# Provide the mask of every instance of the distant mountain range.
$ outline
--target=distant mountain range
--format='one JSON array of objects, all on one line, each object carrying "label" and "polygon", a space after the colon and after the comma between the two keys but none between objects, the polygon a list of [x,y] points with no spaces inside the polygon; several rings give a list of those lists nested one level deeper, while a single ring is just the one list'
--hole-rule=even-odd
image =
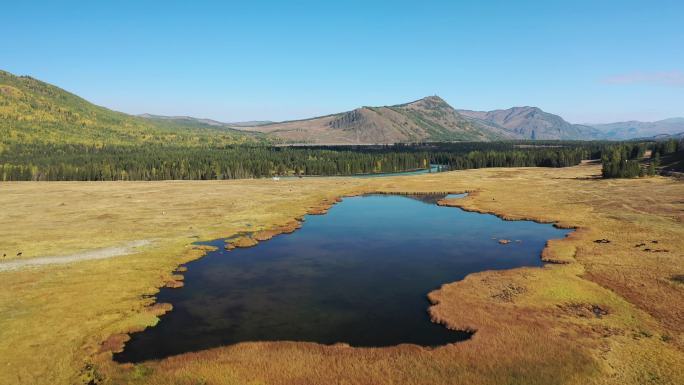
[{"label": "distant mountain range", "polygon": [[662,139],[664,135],[675,135],[684,131],[684,118],[676,118],[655,122],[632,122],[603,125],[571,124],[559,116],[545,112],[537,107],[515,107],[504,110],[483,111],[457,110],[437,96],[431,96],[413,102],[399,105],[378,107],[362,107],[351,111],[308,119],[255,125],[250,127],[231,127],[263,133],[287,142],[331,144],[361,144],[432,141],[485,141],[515,139],[520,140],[599,140]]},{"label": "distant mountain range", "polygon": [[304,143],[309,144],[386,144],[404,142],[447,141],[542,140],[622,140],[636,138],[651,138],[658,139],[681,136],[684,131],[684,118],[676,118],[653,122],[629,122],[594,125],[571,124],[560,117],[543,111],[536,107],[515,107],[504,110],[484,111],[456,110],[438,96],[431,96],[405,104],[375,107],[361,107],[351,111],[307,119],[281,122],[259,121],[228,123],[185,116],[163,116],[147,114],[133,116],[98,106],[59,88],[27,76],[16,76],[0,70],[0,142],[29,143],[35,141],[59,143],[107,144],[143,143],[147,142],[176,143],[192,145],[256,142]]},{"label": "distant mountain range", "polygon": [[331,144],[360,144],[431,141],[485,141],[515,139],[520,140],[602,140],[655,139],[655,135],[674,135],[679,132],[684,132],[684,118],[674,118],[652,123],[644,122],[630,122],[605,125],[571,124],[559,116],[545,112],[537,107],[515,107],[504,110],[485,111],[457,110],[437,96],[431,96],[406,104],[378,107],[363,107],[347,112],[302,120],[263,124],[258,126],[241,127],[245,130],[260,132],[287,142]]},{"label": "distant mountain range", "polygon": [[227,123],[205,118],[196,118],[188,116],[173,116],[155,115],[147,113],[136,115],[140,117],[152,120],[161,120],[179,122],[183,122],[189,124],[197,124],[208,125],[218,127],[250,127],[273,123],[272,121],[256,121],[234,122]]},{"label": "distant mountain range", "polygon": [[521,139],[540,140],[555,140],[559,139],[568,140],[577,140],[596,139],[602,135],[597,129],[584,125],[572,124],[566,121],[559,116],[545,112],[536,107],[524,106],[526,107],[515,107],[504,110],[482,111],[458,110],[459,113],[472,119],[489,123],[497,126],[514,133]]},{"label": "distant mountain range", "polygon": [[621,140],[637,138],[646,138],[667,135],[674,135],[684,133],[684,118],[672,118],[653,122],[632,121],[604,124],[597,124],[591,125],[602,132],[602,138],[610,140]]}]

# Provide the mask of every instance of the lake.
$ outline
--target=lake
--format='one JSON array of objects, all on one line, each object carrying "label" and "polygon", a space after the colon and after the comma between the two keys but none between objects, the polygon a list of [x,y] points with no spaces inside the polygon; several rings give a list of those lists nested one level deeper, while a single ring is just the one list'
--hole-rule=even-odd
[{"label": "lake", "polygon": [[[224,239],[207,243],[220,248],[187,265],[184,288],[176,289],[162,288],[157,301],[173,303],[174,309],[162,317],[158,325],[133,335],[123,352],[115,355],[118,362],[136,362],[246,341],[309,341],[327,344],[342,342],[354,346],[388,346],[405,343],[434,347],[470,338],[470,333],[450,330],[429,320],[427,294],[443,284],[459,280],[471,273],[486,270],[542,265],[540,254],[548,239],[561,238],[571,231],[529,221],[505,221],[492,215],[467,212],[457,208],[436,206],[435,202],[444,196],[428,195],[413,196],[372,195],[345,199],[331,208],[325,216],[306,216],[303,227],[291,234],[277,236],[252,248],[224,251]],[[499,244],[498,239],[512,240],[508,245]]]}]

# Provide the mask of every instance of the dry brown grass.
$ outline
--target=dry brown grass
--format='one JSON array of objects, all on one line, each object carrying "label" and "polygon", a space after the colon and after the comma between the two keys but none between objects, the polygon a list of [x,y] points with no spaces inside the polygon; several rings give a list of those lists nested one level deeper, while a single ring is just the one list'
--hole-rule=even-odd
[{"label": "dry brown grass", "polygon": [[[666,178],[603,181],[591,178],[599,172],[597,166],[585,165],[566,169],[488,169],[419,176],[369,179],[308,179],[283,181],[83,183],[24,183],[0,185],[0,205],[11,208],[0,213],[0,238],[0,250],[23,249],[26,257],[61,254],[138,239],[156,239],[155,246],[134,255],[103,260],[1,273],[0,310],[0,383],[63,384],[96,378],[108,383],[159,384],[319,384],[323,383],[374,384],[404,383],[409,384],[515,384],[684,384],[684,285],[673,277],[684,275],[684,183]],[[434,192],[473,192],[467,199],[443,202],[476,211],[495,213],[509,219],[532,219],[580,228],[566,240],[550,242],[542,257],[555,263],[543,268],[527,268],[474,274],[430,294],[432,318],[453,328],[477,330],[472,340],[432,350],[406,345],[375,350],[290,342],[240,344],[132,366],[112,363],[110,350],[118,348],[125,338],[120,333],[155,324],[160,308],[150,308],[156,288],[171,280],[176,267],[204,253],[189,242],[254,231],[256,240],[296,229],[295,221],[308,211],[321,212],[339,196],[371,192]],[[604,238],[610,243],[593,242]]]}]

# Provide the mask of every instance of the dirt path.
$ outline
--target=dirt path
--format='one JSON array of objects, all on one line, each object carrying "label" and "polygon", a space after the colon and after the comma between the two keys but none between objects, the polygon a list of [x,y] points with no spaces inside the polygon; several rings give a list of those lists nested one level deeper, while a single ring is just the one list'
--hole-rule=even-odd
[{"label": "dirt path", "polygon": [[69,255],[41,257],[21,260],[16,260],[0,262],[0,272],[18,270],[23,268],[56,264],[64,264],[81,261],[103,259],[130,254],[137,252],[139,248],[143,247],[151,243],[151,240],[137,240],[118,246],[95,249]]}]

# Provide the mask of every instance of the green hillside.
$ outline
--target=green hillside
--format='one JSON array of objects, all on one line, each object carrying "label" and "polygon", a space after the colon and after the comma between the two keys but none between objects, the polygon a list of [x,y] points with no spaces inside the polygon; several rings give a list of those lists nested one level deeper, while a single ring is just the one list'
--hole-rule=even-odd
[{"label": "green hillside", "polygon": [[195,122],[191,124],[182,121],[146,119],[117,112],[95,105],[77,96],[57,87],[26,76],[16,76],[4,71],[0,71],[0,145],[38,143],[101,145],[163,144],[186,146],[221,145],[258,142],[263,140],[260,134],[249,133]]}]

